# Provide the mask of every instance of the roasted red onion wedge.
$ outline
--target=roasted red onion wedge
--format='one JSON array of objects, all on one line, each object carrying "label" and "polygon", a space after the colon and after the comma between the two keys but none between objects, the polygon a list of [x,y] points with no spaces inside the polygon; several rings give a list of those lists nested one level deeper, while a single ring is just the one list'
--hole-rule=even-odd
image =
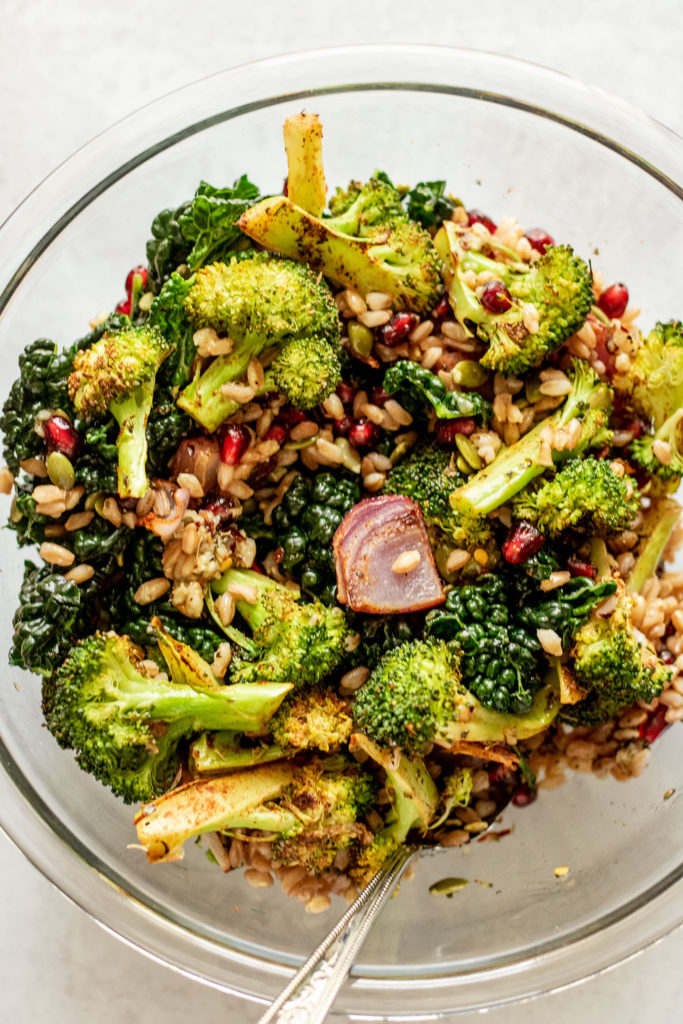
[{"label": "roasted red onion wedge", "polygon": [[[445,598],[430,546],[420,507],[404,495],[386,495],[365,499],[353,507],[337,529],[333,542],[339,601],[349,605],[353,610],[370,614],[388,614],[424,610],[443,603]],[[394,568],[401,555],[412,567],[408,570]]]}]

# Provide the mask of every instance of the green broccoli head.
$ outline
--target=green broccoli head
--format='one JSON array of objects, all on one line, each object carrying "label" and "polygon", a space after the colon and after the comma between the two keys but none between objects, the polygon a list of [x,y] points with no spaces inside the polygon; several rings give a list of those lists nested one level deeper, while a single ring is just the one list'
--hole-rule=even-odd
[{"label": "green broccoli head", "polygon": [[641,344],[628,372],[615,375],[613,383],[637,413],[653,425],[655,430],[660,429],[669,418],[683,406],[683,325],[679,320],[663,323],[657,323]]},{"label": "green broccoli head", "polygon": [[284,702],[273,717],[269,726],[275,743],[284,748],[307,749],[312,748],[325,752],[335,749],[348,740],[353,727],[352,718],[344,701],[331,689],[314,688],[303,691],[297,691]]},{"label": "green broccoli head", "polygon": [[282,377],[291,391],[306,400],[311,398],[311,379],[296,381],[293,374],[302,364],[302,358],[325,360],[326,386],[330,386],[336,372],[341,326],[338,311],[328,284],[306,264],[277,258],[268,253],[250,253],[232,258],[228,264],[217,263],[200,269],[183,305],[194,328],[210,327],[232,339],[234,346],[231,353],[214,358],[181,393],[177,404],[209,431],[213,431],[239,408],[239,402],[222,391],[223,386],[240,380],[245,375],[251,358],[259,356],[265,349],[289,347],[295,341],[302,342],[282,362]]},{"label": "green broccoli head", "polygon": [[498,712],[482,705],[462,683],[461,650],[457,642],[430,638],[426,640],[403,643],[385,655],[357,693],[353,707],[354,720],[359,728],[381,746],[398,746],[409,755],[419,755],[427,743],[434,741],[447,746],[459,740],[489,743],[506,742],[509,736],[524,738],[544,729],[557,714],[555,698],[546,688],[539,690],[528,709],[522,714]]},{"label": "green broccoli head", "polygon": [[423,313],[433,308],[443,291],[441,260],[427,231],[409,219],[401,206],[399,193],[383,179],[373,179],[349,202],[334,203],[336,216],[321,219],[314,217],[283,196],[272,197],[254,206],[240,218],[239,225],[246,234],[267,248],[290,258],[303,261],[332,280],[357,289],[364,295],[374,290],[392,294],[395,307]]},{"label": "green broccoli head", "polygon": [[278,355],[272,365],[273,380],[277,388],[284,393],[291,405],[300,410],[308,410],[322,402],[335,390],[341,379],[341,365],[336,350],[323,339],[318,337],[296,339],[285,346]]},{"label": "green broccoli head", "polygon": [[127,802],[150,799],[167,789],[179,768],[177,749],[180,738],[205,729],[234,729],[257,730],[264,727],[291,687],[287,686],[224,688],[208,686],[198,677],[195,684],[170,682],[164,674],[149,679],[139,671],[140,653],[128,638],[111,633],[97,633],[77,643],[61,667],[43,681],[43,710],[47,726],[62,747],[74,749],[80,767],[91,773]]},{"label": "green broccoli head", "polygon": [[[453,271],[450,289],[450,300],[457,319],[465,325],[472,324],[478,338],[490,345],[480,364],[508,375],[521,374],[540,363],[581,327],[593,303],[592,281],[589,267],[566,245],[550,247],[534,264],[526,265],[514,258],[507,261],[490,259],[471,246],[471,238],[463,238],[469,230],[448,222],[434,241]],[[501,311],[494,312],[483,304],[469,280],[471,275],[485,272],[502,285]],[[538,328],[532,332],[526,327],[525,305],[532,305],[538,315]]]},{"label": "green broccoli head", "polygon": [[147,454],[146,424],[152,407],[155,380],[158,369],[172,348],[157,327],[141,326],[105,334],[89,348],[76,353],[68,383],[69,394],[78,413],[85,419],[113,415],[120,428],[117,440],[118,454],[118,489],[120,497],[141,497],[149,488],[145,469]]},{"label": "green broccoli head", "polygon": [[255,571],[231,569],[211,585],[216,594],[224,592],[234,583],[251,589],[254,600],[236,599],[237,609],[252,629],[252,640],[245,638],[244,651],[231,662],[231,677],[234,681],[251,682],[262,680],[287,681],[297,685],[317,684],[340,665],[346,653],[346,642],[351,634],[343,610],[338,607],[327,607],[317,600],[307,603],[299,603],[292,590]]},{"label": "green broccoli head", "polygon": [[640,503],[640,494],[629,477],[617,475],[609,460],[588,457],[571,459],[550,479],[543,480],[538,487],[526,489],[513,499],[512,508],[515,517],[534,524],[542,533],[554,536],[570,528],[594,536],[605,536],[625,530],[637,515]]},{"label": "green broccoli head", "polygon": [[635,439],[631,445],[631,455],[634,460],[651,474],[663,481],[676,483],[683,474],[683,406],[672,413],[653,434],[647,434]]},{"label": "green broccoli head", "polygon": [[594,724],[611,719],[622,709],[640,700],[651,703],[659,694],[672,673],[658,658],[653,648],[634,632],[630,619],[632,599],[621,591],[615,610],[606,618],[591,617],[577,632],[572,652],[575,674],[580,684],[591,689],[588,696],[578,703],[563,709],[563,718],[578,724]]}]

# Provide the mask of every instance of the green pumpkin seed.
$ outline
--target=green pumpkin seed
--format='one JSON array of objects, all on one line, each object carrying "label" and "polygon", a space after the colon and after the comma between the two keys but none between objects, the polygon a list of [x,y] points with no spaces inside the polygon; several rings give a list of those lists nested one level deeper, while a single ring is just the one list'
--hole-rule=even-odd
[{"label": "green pumpkin seed", "polygon": [[74,487],[75,481],[75,472],[72,464],[65,454],[54,451],[48,455],[46,465],[48,476],[51,482],[56,486],[66,490],[70,490]]},{"label": "green pumpkin seed", "polygon": [[450,898],[456,893],[461,891],[467,887],[469,883],[467,879],[454,877],[448,877],[431,884],[428,891],[433,894],[444,895]]},{"label": "green pumpkin seed", "polygon": [[374,340],[372,332],[369,328],[357,321],[350,321],[347,326],[349,341],[352,350],[362,356],[368,357],[372,351]]},{"label": "green pumpkin seed", "polygon": [[472,474],[473,470],[466,460],[464,459],[462,455],[458,454],[455,461],[457,467],[463,475],[468,476]]},{"label": "green pumpkin seed", "polygon": [[463,360],[454,365],[451,371],[452,379],[457,385],[468,388],[474,388],[479,387],[485,383],[488,378],[488,371],[475,360]]},{"label": "green pumpkin seed", "polygon": [[482,469],[483,463],[474,446],[464,434],[455,434],[456,445],[461,455],[471,469],[478,471]]},{"label": "green pumpkin seed", "polygon": [[361,458],[357,451],[352,447],[346,438],[341,437],[336,439],[334,443],[341,451],[344,457],[342,465],[352,473],[359,474],[361,470]]}]

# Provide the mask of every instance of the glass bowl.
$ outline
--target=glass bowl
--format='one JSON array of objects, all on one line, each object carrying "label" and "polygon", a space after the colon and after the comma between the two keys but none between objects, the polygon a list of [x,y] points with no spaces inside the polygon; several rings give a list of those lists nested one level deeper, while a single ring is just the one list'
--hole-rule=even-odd
[{"label": "glass bowl", "polygon": [[[592,260],[608,281],[626,279],[645,325],[683,313],[670,269],[683,267],[682,141],[646,116],[590,87],[539,67],[475,52],[411,46],[372,46],[286,56],[222,73],[155,102],[104,133],[59,168],[23,203],[0,231],[0,344],[4,358],[3,397],[15,375],[17,354],[32,338],[46,334],[65,344],[84,332],[91,317],[120,299],[127,269],[141,260],[155,212],[191,195],[200,177],[220,185],[245,172],[264,189],[279,190],[285,171],[281,126],[285,117],[305,107],[323,118],[327,181],[339,184],[383,168],[399,183],[446,177],[449,188],[496,219],[511,212],[527,227],[542,226]],[[627,785],[579,775],[526,809],[509,809],[503,819],[510,836],[422,859],[367,941],[336,1009],[371,1020],[406,1018],[432,1020],[449,1013],[487,1007],[571,983],[622,959],[668,932],[683,917],[683,808],[679,794],[662,799],[680,780],[683,763],[679,731],[673,728],[658,740],[647,772]],[[179,864],[150,866],[134,843],[132,812],[81,771],[41,725],[39,682],[11,668],[1,695],[0,821],[35,866],[104,926],[144,952],[230,992],[263,1001],[275,995],[342,910],[341,903],[324,916],[307,915],[277,889],[249,889],[238,872],[225,876],[192,843]],[[2,533],[2,659],[5,664],[23,558],[8,531]],[[428,895],[427,885],[448,874],[479,880],[450,900]],[[552,868],[567,864],[572,874],[558,882]]]}]

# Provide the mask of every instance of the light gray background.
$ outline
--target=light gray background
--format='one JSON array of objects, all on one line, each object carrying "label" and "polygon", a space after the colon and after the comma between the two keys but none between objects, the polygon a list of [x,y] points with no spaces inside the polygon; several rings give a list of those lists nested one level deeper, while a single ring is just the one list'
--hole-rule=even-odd
[{"label": "light gray background", "polygon": [[[445,0],[347,0],[341,4],[263,0],[250,4],[228,0],[139,0],[135,3],[85,0],[2,0],[0,7],[0,220],[59,162],[109,124],[164,93],[226,67],[278,53],[326,45],[380,41],[441,43],[499,52],[550,66],[604,87],[683,134],[681,41],[683,37],[683,8],[677,0],[651,0],[646,5],[613,0],[574,0],[570,3],[534,0],[489,0],[485,3]],[[52,1024],[140,1022],[162,1017],[166,1024],[206,1020],[251,1023],[261,1011],[201,986],[145,959],[108,935],[56,892],[0,834],[0,1019],[18,1024],[48,1021]],[[683,932],[679,931],[628,963],[581,986],[528,1004],[492,1011],[491,1024],[540,1024],[579,1020],[584,1024],[616,1020],[623,1024],[648,1024],[681,1020]]]}]

